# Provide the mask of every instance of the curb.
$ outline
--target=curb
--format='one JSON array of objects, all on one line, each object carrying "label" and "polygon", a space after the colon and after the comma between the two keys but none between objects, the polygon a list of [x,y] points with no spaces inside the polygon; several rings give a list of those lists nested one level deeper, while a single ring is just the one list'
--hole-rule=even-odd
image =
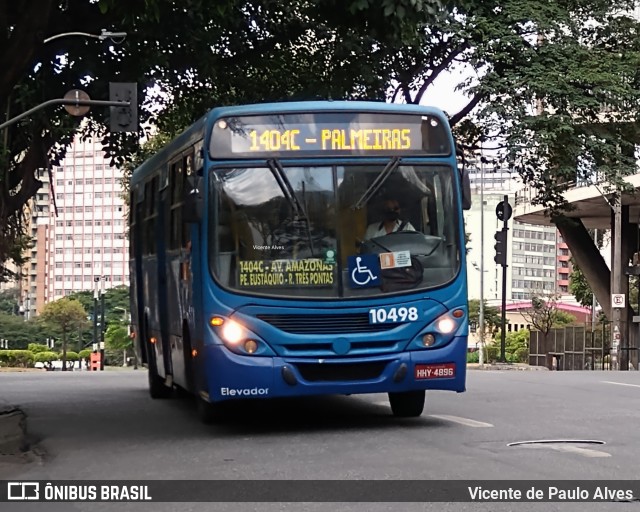
[{"label": "curb", "polygon": [[470,370],[492,370],[515,371],[549,371],[547,367],[537,366],[532,366],[525,364],[517,364],[501,363],[485,364],[481,366],[477,363],[468,363],[466,367]]},{"label": "curb", "polygon": [[17,455],[25,452],[28,448],[28,443],[26,437],[26,415],[19,407],[10,405],[0,405],[0,457],[10,455]]}]

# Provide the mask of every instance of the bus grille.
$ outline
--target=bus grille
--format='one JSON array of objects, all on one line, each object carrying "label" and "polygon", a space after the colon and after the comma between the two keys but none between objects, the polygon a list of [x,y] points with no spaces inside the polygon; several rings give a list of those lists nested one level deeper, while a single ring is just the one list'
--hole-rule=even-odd
[{"label": "bus grille", "polygon": [[283,331],[296,334],[339,334],[362,333],[378,332],[390,330],[400,325],[396,323],[370,324],[368,313],[356,313],[344,315],[302,315],[280,314],[260,314],[256,317],[266,322]]},{"label": "bus grille", "polygon": [[387,361],[376,361],[378,362],[360,363],[325,363],[321,364],[313,363],[296,363],[295,365],[301,375],[306,381],[313,382],[351,381],[370,380],[378,378],[382,373],[387,365]]}]

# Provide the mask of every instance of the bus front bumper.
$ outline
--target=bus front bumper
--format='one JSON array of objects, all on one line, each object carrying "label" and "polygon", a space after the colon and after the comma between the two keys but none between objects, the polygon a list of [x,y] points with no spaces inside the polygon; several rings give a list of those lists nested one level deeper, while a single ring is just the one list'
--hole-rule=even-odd
[{"label": "bus front bumper", "polygon": [[329,358],[292,358],[240,356],[219,345],[209,345],[205,350],[201,368],[204,372],[202,382],[209,388],[204,390],[212,402],[240,399],[269,398],[329,394],[352,394],[402,392],[416,390],[449,390],[459,392],[465,391],[467,338],[456,338],[444,347],[428,350],[402,352],[382,356],[350,358],[343,357]]}]

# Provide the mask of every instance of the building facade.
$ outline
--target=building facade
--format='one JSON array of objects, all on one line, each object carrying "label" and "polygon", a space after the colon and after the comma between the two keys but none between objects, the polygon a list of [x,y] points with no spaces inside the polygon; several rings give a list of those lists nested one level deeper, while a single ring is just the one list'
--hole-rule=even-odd
[{"label": "building facade", "polygon": [[51,228],[52,234],[49,238],[49,268],[46,300],[51,301],[78,291],[94,289],[96,278],[104,279],[109,287],[129,284],[127,222],[127,209],[122,187],[122,171],[110,165],[104,154],[100,141],[92,138],[84,141],[77,137],[62,163],[53,170],[52,197],[58,214],[51,216]]},{"label": "building facade", "polygon": [[[506,197],[513,208],[522,187],[518,178],[506,170],[484,170],[472,167],[470,174],[472,197],[472,208],[465,213],[465,229],[468,234],[467,257],[469,299],[478,299],[482,296],[491,303],[499,303],[502,295],[502,267],[495,263],[495,233],[503,227],[503,221],[498,219],[495,208]],[[554,226],[538,226],[515,222],[512,217],[508,222],[506,296],[509,302],[526,300],[535,295],[569,295],[570,254],[567,247]]]},{"label": "building facade", "polygon": [[20,284],[20,311],[28,319],[38,314],[46,303],[79,291],[94,290],[97,278],[105,288],[129,284],[127,222],[127,209],[122,186],[122,171],[112,166],[106,158],[100,141],[92,138],[83,141],[78,136],[69,148],[63,161],[51,170],[51,181],[47,170],[39,171],[39,178],[44,184],[29,204],[26,212],[32,244],[22,274],[23,278]]}]

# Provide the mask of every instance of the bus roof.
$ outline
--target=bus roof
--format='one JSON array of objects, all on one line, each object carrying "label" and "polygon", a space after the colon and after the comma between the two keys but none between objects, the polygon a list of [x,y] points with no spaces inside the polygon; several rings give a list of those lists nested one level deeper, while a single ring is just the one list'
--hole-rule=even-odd
[{"label": "bus roof", "polygon": [[245,115],[259,115],[279,113],[312,112],[375,112],[398,113],[435,116],[448,123],[447,117],[441,109],[434,107],[409,104],[402,104],[368,101],[345,101],[316,100],[312,101],[280,102],[218,107],[212,109],[158,152],[135,169],[131,178],[132,185],[142,180],[164,162],[171,158],[175,154],[208,135],[214,122],[221,117]]}]

